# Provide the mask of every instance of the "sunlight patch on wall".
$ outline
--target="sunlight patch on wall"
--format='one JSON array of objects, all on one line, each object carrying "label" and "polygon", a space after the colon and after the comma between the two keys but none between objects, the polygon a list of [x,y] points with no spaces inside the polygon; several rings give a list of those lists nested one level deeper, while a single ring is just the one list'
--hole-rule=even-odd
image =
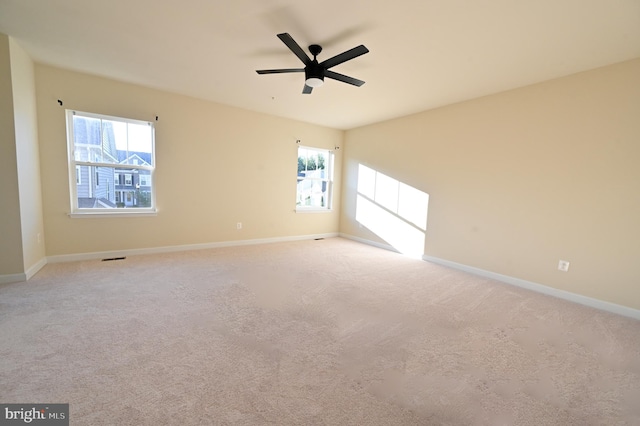
[{"label": "sunlight patch on wall", "polygon": [[427,225],[427,216],[429,195],[426,193],[359,163],[357,190],[356,220],[361,224],[369,229],[400,252],[413,257],[421,257],[424,253],[425,234]]}]

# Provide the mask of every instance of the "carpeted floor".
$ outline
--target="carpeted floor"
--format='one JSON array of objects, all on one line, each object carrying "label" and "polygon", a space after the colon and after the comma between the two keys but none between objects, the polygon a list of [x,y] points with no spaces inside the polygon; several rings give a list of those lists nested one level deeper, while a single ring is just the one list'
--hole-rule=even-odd
[{"label": "carpeted floor", "polygon": [[48,265],[29,282],[0,286],[0,403],[70,403],[71,425],[588,425],[640,425],[640,326],[639,322],[339,238],[130,257],[114,262],[89,261]]}]

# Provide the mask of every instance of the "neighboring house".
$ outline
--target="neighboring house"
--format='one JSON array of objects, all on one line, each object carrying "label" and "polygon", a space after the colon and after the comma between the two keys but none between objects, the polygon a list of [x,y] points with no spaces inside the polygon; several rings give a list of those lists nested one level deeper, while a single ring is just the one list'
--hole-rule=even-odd
[{"label": "neighboring house", "polygon": [[[117,168],[114,176],[115,188],[115,202],[118,207],[150,207],[151,185],[151,177],[150,172],[146,170]],[[123,159],[118,163],[123,164],[141,165],[150,166],[151,157],[149,153],[133,152],[129,152],[129,156]],[[120,158],[126,156],[127,151],[117,151]]]}]

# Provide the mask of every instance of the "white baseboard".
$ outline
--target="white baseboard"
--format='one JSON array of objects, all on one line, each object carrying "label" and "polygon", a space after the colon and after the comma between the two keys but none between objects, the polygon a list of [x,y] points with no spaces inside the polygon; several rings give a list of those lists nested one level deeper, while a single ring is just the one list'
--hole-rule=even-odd
[{"label": "white baseboard", "polygon": [[0,284],[5,284],[19,282],[26,281],[26,274],[24,273],[19,273],[17,274],[8,274],[0,275]]},{"label": "white baseboard", "polygon": [[[529,281],[509,276],[458,263],[435,257],[423,255],[423,260],[462,271],[533,291],[562,299],[601,310],[628,317],[640,320],[640,310],[635,309],[605,301],[566,291]],[[380,248],[398,252],[395,248],[387,244],[377,242],[346,234],[340,233],[338,236]]]},{"label": "white baseboard", "polygon": [[48,256],[47,263],[56,263],[77,261],[90,260],[137,255],[177,252],[225,247],[263,244],[292,241],[307,240],[319,238],[326,238],[337,237],[339,233],[326,233],[324,234],[319,234],[295,236],[245,240],[240,240],[219,242],[159,247],[96,252]]},{"label": "white baseboard", "polygon": [[26,280],[29,280],[47,264],[47,259],[46,257],[41,259],[29,268],[27,270],[25,274],[25,276]]},{"label": "white baseboard", "polygon": [[45,266],[47,262],[47,258],[41,258],[37,263],[33,265],[24,273],[10,274],[0,275],[0,284],[5,284],[19,282],[23,282],[28,280],[32,277],[41,269]]},{"label": "white baseboard", "polygon": [[343,238],[349,239],[355,241],[365,244],[373,246],[398,253],[401,253],[392,246],[388,244],[366,239],[348,234],[340,233],[339,236]]}]

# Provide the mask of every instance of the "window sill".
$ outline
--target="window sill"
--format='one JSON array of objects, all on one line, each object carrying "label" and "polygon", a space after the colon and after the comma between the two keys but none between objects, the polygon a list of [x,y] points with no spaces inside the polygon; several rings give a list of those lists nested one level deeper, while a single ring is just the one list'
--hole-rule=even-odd
[{"label": "window sill", "polygon": [[79,211],[68,213],[69,218],[95,218],[118,217],[148,217],[157,216],[157,208],[152,210],[136,211],[97,211],[77,212]]},{"label": "window sill", "polygon": [[295,212],[298,213],[330,213],[334,211],[332,209],[318,208],[296,208]]}]

